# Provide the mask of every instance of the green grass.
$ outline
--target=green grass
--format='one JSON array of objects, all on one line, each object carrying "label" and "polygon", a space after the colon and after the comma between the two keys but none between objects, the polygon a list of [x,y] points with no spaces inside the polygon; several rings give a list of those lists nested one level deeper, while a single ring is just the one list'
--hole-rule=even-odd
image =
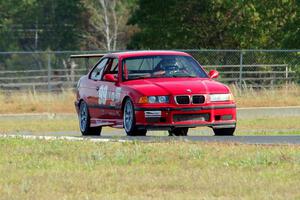
[{"label": "green grass", "polygon": [[265,118],[249,119],[244,119],[238,120],[238,126],[242,129],[300,129],[300,117],[298,116],[295,116],[291,117],[278,118],[274,117]]},{"label": "green grass", "polygon": [[300,181],[300,163],[299,146],[270,146],[225,144],[209,143],[211,144],[185,142],[141,143],[137,142],[119,143],[95,143],[87,141],[79,141],[75,142],[15,139],[1,138],[0,143],[0,199],[300,199],[299,187]]},{"label": "green grass", "polygon": [[[79,132],[78,119],[75,117],[58,117],[60,116],[52,118],[43,117],[27,118],[2,118],[0,121],[0,126],[1,128],[0,133],[15,133],[22,132],[20,133],[29,132],[40,134],[47,132],[56,132],[71,131],[75,131]],[[251,119],[242,119],[238,120],[238,124],[237,135],[269,135],[296,134],[300,134],[300,117],[295,117],[275,118],[269,117],[271,118]],[[201,133],[197,133],[202,130],[209,130],[209,128],[199,128],[195,129],[191,129],[190,133],[194,135],[201,135]],[[116,130],[111,128],[105,128],[103,132],[112,132]],[[161,135],[167,135],[163,132],[157,132],[154,134]]]},{"label": "green grass", "polygon": [[77,131],[79,130],[78,119],[73,117],[67,118],[62,117],[64,118],[59,117],[52,119],[46,118],[48,117],[38,118],[27,118],[24,117],[20,118],[15,118],[17,119],[11,118],[1,119],[0,122],[1,132],[5,133],[10,132],[41,132],[39,133],[46,132],[50,132],[69,131]]}]

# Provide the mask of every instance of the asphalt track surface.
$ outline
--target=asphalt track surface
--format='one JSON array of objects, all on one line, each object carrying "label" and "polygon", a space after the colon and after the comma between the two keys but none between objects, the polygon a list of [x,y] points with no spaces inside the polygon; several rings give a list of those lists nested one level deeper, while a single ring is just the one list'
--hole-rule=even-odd
[{"label": "asphalt track surface", "polygon": [[[102,137],[82,137],[79,132],[57,132],[39,133],[39,135],[34,134],[27,132],[20,132],[16,134],[12,133],[8,135],[0,135],[0,137],[18,137],[29,139],[63,140],[68,140],[72,141],[85,140],[95,142],[128,142],[132,141],[149,142],[163,142],[176,141],[199,142],[203,142],[210,143],[208,142],[219,143],[231,143],[254,144],[267,144],[271,145],[284,144],[293,144],[300,145],[300,136],[294,135],[286,136],[213,136],[211,132],[205,130],[201,131],[196,130],[191,132],[191,136],[183,137],[173,137],[157,135],[151,131],[148,136],[142,137],[130,137],[126,136],[123,130],[117,129],[113,129],[113,131],[103,131]],[[276,107],[272,108],[244,108],[238,109],[238,117],[243,119],[248,118],[260,118],[274,116],[282,117],[287,116],[300,116],[300,107]],[[0,117],[9,117],[18,118],[16,115],[0,115]],[[29,114],[24,117],[36,117]],[[41,114],[36,114],[36,116],[41,116]],[[75,115],[69,115],[72,117],[76,117]],[[47,116],[50,114],[44,114]],[[22,117],[25,115],[19,115]],[[167,136],[167,133],[163,134]]]},{"label": "asphalt track surface", "polygon": [[184,137],[154,136],[133,137],[123,136],[99,136],[95,137],[95,136],[91,137],[73,136],[48,136],[26,135],[1,135],[0,138],[18,138],[31,139],[52,140],[56,140],[79,141],[104,142],[131,142],[135,141],[142,142],[178,142],[182,141],[185,142],[193,142],[216,143],[241,144],[271,145],[300,145],[300,136],[188,136]]}]

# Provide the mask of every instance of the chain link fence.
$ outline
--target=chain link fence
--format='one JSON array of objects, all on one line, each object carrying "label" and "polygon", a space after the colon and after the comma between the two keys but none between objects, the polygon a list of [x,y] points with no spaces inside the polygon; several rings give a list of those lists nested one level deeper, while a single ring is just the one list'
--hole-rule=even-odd
[{"label": "chain link fence", "polygon": [[[181,50],[190,54],[199,61],[200,64],[208,71],[212,69],[218,70],[220,74],[218,81],[228,84],[234,84],[240,88],[265,88],[276,87],[290,83],[300,83],[300,50]],[[86,52],[78,51],[67,51],[63,52],[0,52],[0,92],[6,92],[20,90],[30,90],[47,92],[60,91],[71,88],[75,88],[78,79],[83,75],[97,62],[97,58],[70,59],[70,55],[77,54],[106,53],[99,51],[90,51]]]}]

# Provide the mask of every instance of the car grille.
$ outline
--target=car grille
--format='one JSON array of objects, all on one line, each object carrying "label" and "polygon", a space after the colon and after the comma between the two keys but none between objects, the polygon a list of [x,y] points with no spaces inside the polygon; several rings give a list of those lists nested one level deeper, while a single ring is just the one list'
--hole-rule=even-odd
[{"label": "car grille", "polygon": [[182,96],[177,96],[175,97],[177,105],[178,104],[184,104],[182,105],[190,104],[191,102],[189,101],[193,101],[192,102],[192,104],[203,104],[205,101],[205,96],[203,95],[196,95],[192,96],[191,100],[190,98],[190,96],[186,95],[180,95]]},{"label": "car grille", "polygon": [[194,120],[201,121],[209,121],[210,117],[210,114],[206,113],[202,114],[177,114],[173,115],[173,121],[175,122],[190,121]]},{"label": "car grille", "polygon": [[190,97],[188,96],[176,96],[176,100],[177,104],[190,104]]},{"label": "car grille", "polygon": [[192,97],[192,103],[195,104],[201,104],[205,102],[205,97],[202,95],[196,95]]}]

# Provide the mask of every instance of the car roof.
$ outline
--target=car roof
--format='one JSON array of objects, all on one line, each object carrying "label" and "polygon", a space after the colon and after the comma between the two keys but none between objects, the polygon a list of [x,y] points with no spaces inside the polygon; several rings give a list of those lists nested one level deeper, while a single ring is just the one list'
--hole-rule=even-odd
[{"label": "car roof", "polygon": [[120,52],[110,53],[105,56],[109,56],[121,58],[135,57],[138,56],[150,56],[167,55],[171,55],[186,56],[190,56],[190,55],[184,52],[176,51],[158,50],[145,50],[141,51],[130,51]]}]

